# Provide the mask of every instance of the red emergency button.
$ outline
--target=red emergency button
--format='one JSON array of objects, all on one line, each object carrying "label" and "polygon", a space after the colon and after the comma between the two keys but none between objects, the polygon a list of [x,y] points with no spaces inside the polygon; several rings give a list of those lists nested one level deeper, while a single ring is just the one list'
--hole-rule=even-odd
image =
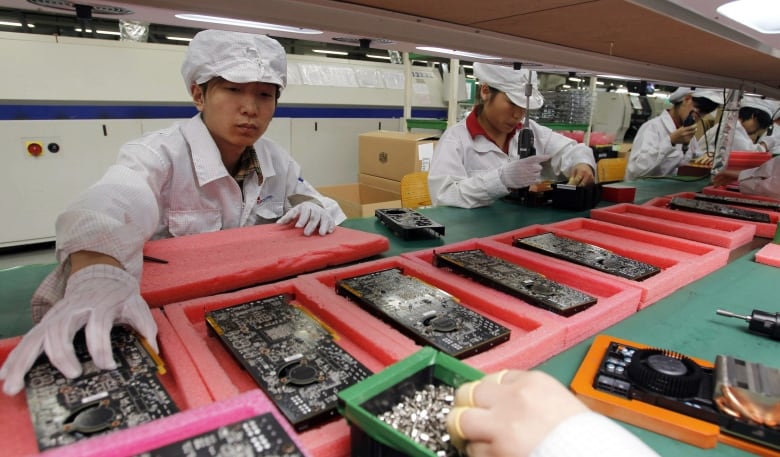
[{"label": "red emergency button", "polygon": [[35,142],[29,142],[27,145],[27,152],[32,156],[36,157],[40,156],[43,152],[43,147],[41,143]]}]

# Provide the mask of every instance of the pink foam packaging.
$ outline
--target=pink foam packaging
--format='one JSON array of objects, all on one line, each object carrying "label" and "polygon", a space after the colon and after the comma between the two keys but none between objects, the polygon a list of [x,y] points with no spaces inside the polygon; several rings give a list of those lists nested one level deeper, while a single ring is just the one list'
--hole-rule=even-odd
[{"label": "pink foam packaging", "polygon": [[697,242],[586,218],[575,218],[547,225],[534,225],[517,230],[496,235],[488,238],[511,246],[514,239],[550,232],[563,237],[595,245],[609,250],[617,254],[656,266],[663,271],[642,281],[637,281],[592,270],[593,272],[642,289],[640,309],[656,302],[679,288],[716,270],[727,263],[730,251],[728,249]]},{"label": "pink foam packaging", "polygon": [[731,197],[738,198],[747,198],[756,200],[772,202],[776,203],[780,203],[780,200],[771,197],[748,194],[743,193],[736,191],[729,190],[723,187],[707,186],[702,189],[702,193],[710,195],[715,195]]},{"label": "pink foam packaging", "polygon": [[[168,372],[160,378],[162,383],[180,410],[184,411],[212,403],[213,400],[189,357],[181,357],[185,352],[183,344],[160,309],[153,309],[152,313],[158,327],[158,344]],[[11,397],[0,394],[0,423],[13,426],[0,427],[0,439],[3,443],[3,455],[7,457],[38,454],[37,442],[24,392]],[[0,340],[0,365],[4,362],[8,355],[21,339],[21,337]],[[128,437],[135,433],[136,428],[126,430]],[[100,437],[94,437],[81,442],[89,443]],[[110,441],[114,435],[118,431],[107,435]]]},{"label": "pink foam packaging", "polygon": [[304,236],[302,230],[287,225],[265,224],[173,238],[150,241],[144,246],[144,255],[166,260],[166,264],[145,261],[141,284],[142,295],[150,306],[157,306],[225,292],[282,279],[336,265],[352,262],[384,252],[389,248],[389,241],[383,236],[338,226],[334,232],[326,236]]},{"label": "pink foam packaging", "polygon": [[757,251],[755,258],[756,262],[776,267],[780,267],[780,244],[769,243]]},{"label": "pink foam packaging", "polygon": [[146,452],[211,431],[227,425],[267,413],[272,414],[305,456],[309,455],[306,450],[298,441],[295,433],[287,422],[276,410],[268,398],[259,390],[252,390],[227,400],[196,408],[129,429],[79,442],[43,453],[41,457],[95,457],[112,456],[116,457],[133,456]]},{"label": "pink foam packaging", "polygon": [[727,248],[734,249],[749,243],[755,234],[756,227],[744,221],[714,217],[653,206],[630,204],[626,203],[600,208],[595,208],[590,211],[590,217],[594,219],[653,232]]},{"label": "pink foam packaging", "polygon": [[[641,290],[635,286],[613,281],[580,268],[572,269],[562,262],[550,262],[547,257],[515,248],[490,239],[473,239],[437,248],[402,254],[421,263],[430,276],[439,278],[438,282],[446,284],[452,293],[485,306],[497,307],[505,313],[517,314],[539,320],[552,321],[556,327],[564,329],[563,349],[567,349],[603,329],[635,313],[639,307]],[[434,252],[480,249],[488,255],[494,256],[541,274],[547,278],[597,298],[597,303],[585,310],[568,317],[562,316],[530,304],[520,299],[444,269],[433,266]],[[522,365],[523,360],[533,361],[532,366],[543,361],[538,356],[549,357],[547,352],[526,344],[513,343],[519,356],[520,368],[526,368],[530,365]],[[489,366],[491,370],[516,366],[496,359]]]},{"label": "pink foam packaging", "polygon": [[565,327],[550,313],[544,313],[535,308],[519,306],[517,301],[491,299],[474,291],[462,278],[454,278],[444,272],[411,258],[401,256],[388,258],[310,274],[306,278],[313,278],[319,283],[323,296],[329,303],[352,308],[355,318],[350,325],[361,327],[367,322],[379,322],[384,328],[382,334],[389,333],[402,339],[401,343],[395,343],[403,358],[419,350],[420,346],[390,325],[383,323],[359,305],[336,294],[336,284],[339,280],[390,268],[399,268],[405,273],[441,289],[457,298],[461,304],[506,327],[511,331],[510,339],[487,350],[463,359],[465,363],[487,372],[509,367],[526,368],[534,366],[565,349]]},{"label": "pink foam packaging", "polygon": [[[312,281],[300,277],[230,293],[186,301],[165,306],[165,313],[186,347],[186,352],[193,361],[210,393],[217,400],[224,400],[259,387],[254,380],[237,362],[217,337],[210,335],[205,320],[205,312],[280,294],[292,294],[296,302],[338,335],[336,342],[371,371],[376,372],[408,355],[408,351],[404,348],[405,340],[386,329],[384,325],[374,320],[361,320],[361,316],[352,304],[334,300],[331,293]],[[344,419],[335,419],[301,432],[297,436],[304,447],[318,457],[349,456],[349,428]]]},{"label": "pink foam packaging", "polygon": [[[780,217],[780,212],[757,208],[742,207],[742,208],[769,215],[770,223],[747,221],[741,221],[755,226],[755,236],[766,238],[773,238]],[[673,197],[678,196],[684,198],[694,198],[695,193],[689,192],[685,192],[667,196],[654,198],[643,204],[661,208],[667,208]],[[713,215],[708,217],[730,220],[737,220],[723,216],[717,216]],[[740,207],[739,205],[728,205],[731,206]]]}]

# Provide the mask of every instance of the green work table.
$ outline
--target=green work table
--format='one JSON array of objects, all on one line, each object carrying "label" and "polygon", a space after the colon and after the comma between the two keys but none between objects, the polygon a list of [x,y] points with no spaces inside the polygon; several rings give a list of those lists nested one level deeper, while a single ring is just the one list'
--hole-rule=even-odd
[{"label": "green work table", "polygon": [[[780,279],[780,270],[754,262],[755,251],[768,240],[757,240],[751,245],[735,251],[727,265],[603,331],[602,334],[675,351],[692,357],[714,361],[716,354],[727,354],[735,357],[776,367],[780,365],[778,356],[779,342],[747,333],[747,323],[740,320],[717,316],[714,311],[719,308],[748,316],[754,308],[778,312],[776,286],[771,285]],[[488,207],[468,209],[438,207],[421,209],[420,213],[445,226],[446,234],[439,238],[408,241],[400,239],[373,217],[347,219],[342,226],[385,235],[390,241],[390,249],[380,256],[387,257],[509,231],[533,224],[545,224],[578,217],[588,217],[588,211],[577,212],[550,208],[530,208],[504,201],[499,201]],[[32,292],[54,264],[24,266],[0,271],[0,337],[4,338],[24,333],[30,328],[29,305]],[[751,454],[720,443],[715,449],[702,449],[632,426],[626,426],[663,456],[742,456]],[[569,384],[592,342],[590,338],[542,363],[538,368],[552,375],[565,384]],[[629,183],[637,187],[635,203],[642,203],[654,197],[680,192],[700,190],[707,182],[659,179]]]}]

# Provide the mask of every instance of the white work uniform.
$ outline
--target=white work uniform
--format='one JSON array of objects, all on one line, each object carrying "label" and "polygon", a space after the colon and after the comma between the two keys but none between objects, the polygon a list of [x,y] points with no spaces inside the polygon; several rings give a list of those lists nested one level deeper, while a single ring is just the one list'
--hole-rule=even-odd
[{"label": "white work uniform", "polygon": [[773,198],[780,199],[780,156],[771,159],[764,163],[759,167],[743,170],[739,174],[738,180],[741,193],[748,194],[765,196]]},{"label": "white work uniform", "polygon": [[[753,142],[741,122],[737,120],[734,131],[730,151],[753,152],[766,152],[766,149],[761,145]],[[715,151],[717,136],[722,135],[723,129],[723,125],[714,125],[699,140],[699,146],[701,150],[713,152]],[[720,130],[718,131],[719,126]]]},{"label": "white work uniform", "polygon": [[687,152],[683,152],[683,144],[672,144],[670,136],[677,128],[669,112],[665,111],[654,118],[647,121],[640,126],[633,141],[624,179],[628,181],[647,176],[667,176],[676,174],[676,169],[681,165],[701,155],[701,151],[695,138],[690,141]]},{"label": "white work uniform", "polygon": [[315,199],[330,215],[337,225],[347,218],[335,201],[320,194],[301,177],[301,169],[288,152],[270,140],[261,137],[254,145],[263,175],[263,181],[260,185],[254,171],[243,180],[243,191],[224,166],[217,146],[199,115],[122,145],[117,161],[100,180],[84,192],[58,217],[56,225],[57,243],[56,255],[60,264],[43,282],[36,293],[38,298],[33,300],[33,318],[41,318],[48,307],[62,298],[68,273],[65,261],[71,253],[83,250],[92,251],[113,256],[140,281],[143,245],[148,240],[209,232],[238,227],[274,222],[293,206],[287,198]]},{"label": "white work uniform", "polygon": [[[519,132],[512,137],[509,146],[509,154],[505,153],[494,143],[483,135],[471,136],[466,125],[466,119],[445,130],[437,144],[431,162],[428,178],[429,188],[433,204],[439,206],[450,206],[466,208],[480,207],[492,204],[495,200],[509,194],[511,190],[503,185],[499,177],[499,168],[510,161],[518,160],[517,147]],[[553,131],[530,120],[529,126],[534,135],[534,145],[538,156],[549,156],[549,160],[543,162],[542,178],[556,180],[569,175],[573,167],[580,163],[586,163],[595,170],[595,160],[592,150],[588,147]]]}]

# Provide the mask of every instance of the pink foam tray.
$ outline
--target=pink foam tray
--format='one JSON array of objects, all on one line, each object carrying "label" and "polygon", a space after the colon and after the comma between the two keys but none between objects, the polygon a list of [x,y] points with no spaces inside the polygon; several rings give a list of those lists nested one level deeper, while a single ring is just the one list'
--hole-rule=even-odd
[{"label": "pink foam tray", "polygon": [[117,457],[132,456],[151,451],[176,442],[192,438],[228,425],[270,412],[288,434],[304,456],[310,455],[298,441],[292,428],[260,390],[252,390],[227,400],[196,408],[129,429],[79,442],[43,453],[42,457],[99,457],[110,456]]},{"label": "pink foam tray", "polygon": [[707,186],[702,189],[702,193],[711,195],[715,195],[739,198],[747,198],[756,200],[780,203],[780,200],[773,198],[765,196],[755,195],[742,193],[738,191],[729,190],[725,187]]},{"label": "pink foam tray", "polygon": [[755,226],[743,221],[714,217],[653,206],[630,204],[626,203],[600,208],[595,208],[590,211],[590,217],[594,219],[653,232],[727,248],[734,249],[751,242],[756,230]]},{"label": "pink foam tray", "polygon": [[592,270],[591,271],[623,283],[629,284],[642,289],[641,309],[672,293],[679,288],[716,270],[727,263],[730,251],[725,248],[596,220],[584,218],[575,218],[547,225],[536,225],[496,235],[488,238],[511,246],[514,239],[550,232],[559,236],[599,246],[620,255],[658,267],[663,271],[641,281],[633,280]]},{"label": "pink foam tray", "polygon": [[[415,277],[452,295],[464,306],[511,330],[510,339],[487,350],[465,358],[464,362],[486,372],[490,372],[509,367],[526,368],[534,366],[565,349],[565,329],[560,320],[550,313],[545,313],[535,308],[517,306],[517,302],[494,296],[489,298],[476,293],[460,278],[453,278],[444,272],[411,258],[398,256],[310,274],[305,277],[315,279],[329,302],[351,307],[358,318],[351,325],[362,326],[364,322],[378,321],[370,312],[363,309],[360,305],[336,294],[336,284],[339,280],[391,268],[399,268],[405,274]],[[397,348],[405,357],[419,350],[420,346],[411,339],[406,337],[389,324],[382,324],[386,330],[402,339]]]},{"label": "pink foam tray", "polygon": [[150,241],[144,246],[144,255],[166,260],[166,264],[145,261],[141,284],[142,295],[150,306],[157,306],[225,292],[282,279],[309,272],[366,258],[387,251],[390,242],[383,236],[338,226],[333,233],[326,236],[314,235],[304,236],[302,230],[275,223],[172,238]]},{"label": "pink foam tray", "polygon": [[[159,378],[181,412],[212,403],[212,398],[190,359],[181,355],[186,353],[185,348],[161,310],[153,308],[152,313],[158,327],[158,345],[168,372]],[[37,442],[24,392],[23,391],[12,397],[0,393],[0,423],[7,425],[0,428],[0,439],[3,443],[2,454],[6,457],[37,454],[38,450]],[[4,363],[8,355],[21,339],[21,336],[0,340],[0,363]],[[72,444],[91,443],[101,435]],[[104,435],[111,441],[118,431]]]},{"label": "pink foam tray", "polygon": [[[603,329],[635,313],[638,309],[642,290],[632,285],[616,282],[581,268],[571,270],[564,262],[550,262],[548,258],[539,254],[527,255],[527,252],[490,239],[474,239],[431,249],[403,254],[420,263],[427,273],[452,290],[453,294],[486,306],[495,307],[506,313],[517,314],[524,317],[555,322],[556,327],[564,329],[562,349],[567,349]],[[433,265],[434,252],[451,252],[471,249],[480,249],[488,255],[494,256],[541,274],[549,279],[597,298],[597,303],[589,308],[567,317],[532,305],[521,299]],[[532,347],[521,346],[514,350],[519,353],[520,368],[526,368],[522,361],[527,360],[540,363],[539,356],[546,356],[548,352]],[[490,364],[491,369],[517,366],[496,359]]]},{"label": "pink foam tray", "polygon": [[780,244],[769,243],[757,251],[755,258],[756,262],[776,267],[780,267]]},{"label": "pink foam tray", "polygon": [[[739,207],[766,214],[769,216],[770,222],[739,221],[755,226],[755,236],[766,238],[773,238],[780,218],[780,212],[759,208],[750,208],[737,205],[733,205],[729,204],[729,206]],[[684,192],[667,196],[654,198],[643,204],[646,206],[652,206],[662,208],[667,208],[672,198],[676,196],[684,198],[694,198],[695,194],[691,192]],[[709,217],[728,220],[737,220],[737,219],[713,215],[703,215]]]},{"label": "pink foam tray", "polygon": [[[376,320],[366,320],[352,304],[335,300],[331,293],[312,281],[300,277],[230,293],[190,300],[165,306],[164,310],[171,324],[182,340],[188,353],[210,393],[217,401],[232,398],[243,392],[258,389],[258,385],[233,357],[217,337],[210,334],[205,319],[205,314],[210,311],[280,294],[292,294],[295,303],[301,306],[337,335],[335,342],[374,373],[408,355],[404,340]],[[335,418],[318,426],[313,427],[297,434],[299,440],[307,450],[318,457],[349,456],[349,428],[344,419]]]}]

